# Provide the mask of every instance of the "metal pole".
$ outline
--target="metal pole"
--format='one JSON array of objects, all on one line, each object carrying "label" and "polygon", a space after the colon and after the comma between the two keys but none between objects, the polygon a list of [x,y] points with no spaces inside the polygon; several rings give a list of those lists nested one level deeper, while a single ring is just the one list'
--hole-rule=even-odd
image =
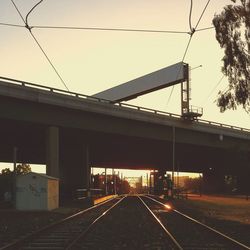
[{"label": "metal pole", "polygon": [[91,168],[89,158],[89,147],[87,144],[86,151],[86,160],[87,174],[86,172],[87,178],[87,184],[86,182],[87,186],[87,197],[90,197],[91,195],[90,184],[91,186]]},{"label": "metal pole", "polygon": [[15,146],[13,150],[13,192],[12,196],[13,198],[12,203],[13,201],[13,206],[16,207],[16,175],[17,159],[17,152],[18,148]]},{"label": "metal pole", "polygon": [[121,194],[123,194],[123,190],[124,182],[123,177],[123,173],[121,171]]},{"label": "metal pole", "polygon": [[156,182],[155,173],[155,168],[153,171],[153,180],[152,184],[154,184],[152,186],[153,194],[155,194],[155,186]]},{"label": "metal pole", "polygon": [[199,189],[200,195],[201,197],[202,195],[202,177],[200,173],[199,176],[199,187],[200,191]]},{"label": "metal pole", "polygon": [[[173,142],[172,149],[173,157],[172,155],[173,160],[172,173],[172,188],[174,188],[174,183],[175,185],[174,179],[175,165],[175,128],[173,125]],[[173,193],[172,191],[172,195],[173,197]]]},{"label": "metal pole", "polygon": [[147,183],[147,192],[149,195],[149,184],[148,173],[146,173]]},{"label": "metal pole", "polygon": [[94,180],[93,167],[90,167],[90,188],[94,188]]},{"label": "metal pole", "polygon": [[[121,187],[120,172],[118,171],[118,173],[116,177],[116,188],[118,189],[118,193],[120,193],[120,187]],[[119,187],[117,188],[117,186]],[[118,182],[118,183],[117,183]],[[117,185],[118,184],[118,185]],[[117,191],[117,190],[116,191]]]},{"label": "metal pole", "polygon": [[177,160],[177,193],[179,199],[179,163]]},{"label": "metal pole", "polygon": [[113,174],[114,178],[114,193],[116,196],[116,181],[117,183],[115,171],[114,172],[114,176]]},{"label": "metal pole", "polygon": [[149,192],[151,195],[151,188],[152,184],[151,175],[151,171],[150,169],[149,178]]},{"label": "metal pole", "polygon": [[108,192],[107,187],[107,168],[105,168],[105,195],[109,194],[108,193],[107,190]]}]

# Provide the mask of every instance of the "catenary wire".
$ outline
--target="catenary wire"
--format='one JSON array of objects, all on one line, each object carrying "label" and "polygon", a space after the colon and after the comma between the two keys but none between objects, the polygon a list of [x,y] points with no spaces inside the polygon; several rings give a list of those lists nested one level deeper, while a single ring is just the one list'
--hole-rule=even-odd
[{"label": "catenary wire", "polygon": [[195,31],[198,26],[207,8],[209,3],[210,3],[211,0],[208,0],[206,5],[203,10],[202,14],[201,14],[199,19],[194,29],[195,29]]},{"label": "catenary wire", "polygon": [[193,1],[191,0],[191,3],[189,15],[189,23],[190,31],[191,33],[193,28],[192,27],[192,19],[191,21],[192,17],[191,19],[192,15]]},{"label": "catenary wire", "polygon": [[[184,61],[189,47],[194,33],[195,33],[196,29],[198,26],[205,12],[210,1],[211,0],[208,0],[208,1],[203,10],[201,14],[199,19],[198,20],[196,25],[195,28],[192,28],[192,26],[190,26],[191,32],[190,30],[190,35],[189,40],[187,45],[181,62],[183,62]],[[168,105],[171,99],[171,97],[173,93],[174,88],[175,86],[173,85],[166,105]],[[191,24],[192,7],[192,2],[193,4],[192,0],[191,1],[189,16],[189,24]],[[179,70],[177,75],[176,78],[178,77],[180,70]]]},{"label": "catenary wire", "polygon": [[226,76],[224,75],[223,75],[213,88],[209,94],[208,94],[206,98],[203,102],[202,104],[205,104],[206,103],[208,99],[220,84],[224,78]]},{"label": "catenary wire", "polygon": [[[14,1],[15,0],[11,0],[11,1],[13,4],[19,15],[23,21],[25,25],[25,26],[29,31],[32,37],[40,49],[51,66],[55,72],[57,76],[58,76],[62,83],[69,92],[69,89],[57,70],[48,56],[43,48],[34,35],[31,30],[31,28],[26,21],[29,14],[32,12],[30,11],[26,16],[26,20],[23,17],[17,6]],[[41,1],[33,7],[32,10],[40,3],[43,1]]]},{"label": "catenary wire", "polygon": [[57,29],[76,30],[87,30],[106,31],[117,31],[132,32],[136,32],[155,33],[162,33],[179,34],[188,34],[188,32],[186,31],[182,31],[164,30],[160,30],[142,29],[138,29],[120,28],[114,28],[96,27],[84,27],[66,26],[43,26],[33,25],[35,26],[31,26],[31,28],[42,29]]},{"label": "catenary wire", "polygon": [[31,13],[43,0],[40,0],[38,3],[33,6],[27,14],[25,20],[25,22],[28,26],[28,18]]},{"label": "catenary wire", "polygon": [[4,26],[8,26],[15,27],[25,28],[25,26],[23,25],[14,24],[8,23],[4,23],[0,22],[0,25]]},{"label": "catenary wire", "polygon": [[17,6],[14,1],[15,0],[11,0],[11,1],[19,15],[23,21],[26,26],[26,24],[25,19],[23,17]]},{"label": "catenary wire", "polygon": [[32,32],[30,30],[30,33],[36,43],[44,55],[51,66],[61,81],[67,90],[68,91],[70,91],[65,82],[62,78],[57,70],[48,56],[44,50],[41,45],[36,38]]},{"label": "catenary wire", "polygon": [[[137,29],[133,29],[115,28],[111,28],[89,27],[81,27],[59,26],[29,26],[28,23],[28,17],[30,14],[43,0],[41,0],[30,10],[26,16],[26,20],[25,21],[13,0],[11,0],[13,4],[18,12],[20,16],[26,25],[26,26],[17,25],[5,24],[0,23],[0,24],[5,25],[21,27],[25,27],[28,28],[30,32],[32,28],[43,29],[62,29],[83,30],[90,30],[111,31],[117,31],[138,32],[145,32],[162,33],[183,34],[190,34],[190,36],[187,47],[186,47],[182,61],[183,62],[187,53],[191,40],[192,36],[195,31],[201,31],[210,29],[214,29],[214,27],[211,27],[199,29],[196,30],[192,28],[191,19],[193,5],[193,1],[191,0],[191,4],[190,8],[189,19],[190,32],[183,31],[163,30],[157,30]],[[33,33],[32,34],[31,32],[33,38],[50,64],[53,68],[56,73],[65,86],[67,90],[68,90],[67,86],[47,55],[38,41],[35,37]],[[208,1],[195,27],[196,29],[202,17],[210,1],[211,0],[208,0]],[[169,103],[173,90],[174,86],[173,86],[167,103]]]},{"label": "catenary wire", "polygon": [[[190,8],[189,17],[190,33],[190,37],[189,38],[188,43],[184,52],[183,58],[182,58],[181,62],[183,62],[184,61],[189,47],[193,36],[193,29],[191,25],[191,21],[192,9],[192,0],[191,0],[191,4]],[[167,101],[167,105],[168,105],[171,99],[174,89],[174,84],[171,89],[171,91]],[[180,72],[180,68],[176,76],[176,78],[177,78]]]},{"label": "catenary wire", "polygon": [[195,31],[198,32],[207,30],[214,29],[216,28],[212,26],[210,27],[198,29]]},{"label": "catenary wire", "polygon": [[[110,31],[116,31],[135,32],[160,33],[179,34],[190,34],[190,32],[186,31],[180,31],[162,30],[155,30],[139,29],[135,29],[111,28],[90,27],[79,27],[61,26],[38,26],[34,25],[36,26],[30,26],[31,29],[35,28],[40,29],[58,29],[85,30],[91,30]],[[17,24],[7,23],[0,22],[0,25],[4,26],[8,26],[24,28],[27,26]],[[214,29],[214,27],[210,27],[199,29],[197,29],[196,32],[212,29]]]}]

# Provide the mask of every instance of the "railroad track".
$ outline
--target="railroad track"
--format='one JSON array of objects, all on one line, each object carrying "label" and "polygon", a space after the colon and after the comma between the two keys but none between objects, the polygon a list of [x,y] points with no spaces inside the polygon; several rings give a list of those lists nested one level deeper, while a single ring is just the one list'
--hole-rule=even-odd
[{"label": "railroad track", "polygon": [[198,250],[199,249],[217,249],[221,250],[223,249],[227,250],[246,249],[250,249],[249,247],[222,233],[213,228],[206,225],[184,214],[177,210],[171,208],[157,199],[153,198],[150,196],[141,196],[141,198],[153,212],[162,223],[163,225],[167,225],[168,229],[178,242],[182,249]]},{"label": "railroad track", "polygon": [[170,208],[160,201],[148,196],[136,196],[129,196],[119,197],[102,203],[82,211],[63,220],[27,236],[1,248],[0,250],[14,249],[31,250],[92,249],[178,249],[192,250],[225,249],[229,250],[246,249],[250,248],[211,228],[199,222],[176,210]]},{"label": "railroad track", "polygon": [[70,245],[67,249],[157,249],[162,250],[168,249],[177,250],[182,249],[178,243],[166,228],[150,210],[143,200],[138,196],[127,196],[124,200],[108,213],[102,217],[102,220],[97,220]]},{"label": "railroad track", "polygon": [[143,200],[137,196],[129,196],[127,197],[120,197],[101,205],[96,206],[85,210],[75,215],[65,219],[60,222],[46,228],[28,236],[24,239],[21,239],[0,249],[2,250],[13,249],[35,250],[84,249],[172,249],[182,249],[164,226],[148,208]]},{"label": "railroad track", "polygon": [[66,249],[69,244],[77,238],[79,234],[87,228],[92,222],[94,220],[102,214],[106,212],[109,208],[114,206],[120,202],[124,198],[119,197],[108,200],[96,205],[81,211],[62,220],[45,227],[33,233],[31,233],[4,246],[0,248],[0,250],[16,250],[20,249],[39,250],[49,250]]}]

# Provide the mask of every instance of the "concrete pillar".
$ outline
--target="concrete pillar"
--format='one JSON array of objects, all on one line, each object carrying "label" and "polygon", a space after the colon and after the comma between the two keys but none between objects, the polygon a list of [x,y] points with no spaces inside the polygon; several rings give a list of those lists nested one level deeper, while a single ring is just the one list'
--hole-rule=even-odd
[{"label": "concrete pillar", "polygon": [[90,188],[91,176],[91,172],[89,158],[89,149],[88,145],[84,145],[82,149],[83,150],[82,154],[83,158],[82,161],[83,159],[83,186],[86,190],[87,188],[87,196],[90,196]]},{"label": "concrete pillar", "polygon": [[56,127],[50,126],[52,127],[48,127],[46,133],[46,174],[54,177],[59,178],[59,129]]},{"label": "concrete pillar", "polygon": [[210,168],[203,172],[203,187],[204,193],[224,193],[225,191],[225,175],[223,172],[219,171],[214,167],[210,167]]},{"label": "concrete pillar", "polygon": [[88,146],[80,142],[64,141],[62,144],[62,148],[60,151],[60,176],[62,188],[61,196],[67,199],[75,198],[77,194],[83,194],[83,191],[77,192],[78,189],[87,189],[87,193],[89,196],[90,182],[91,175],[90,171],[89,154],[89,150]]},{"label": "concrete pillar", "polygon": [[243,154],[242,154],[240,159],[237,165],[235,165],[237,169],[237,171],[235,174],[237,177],[237,188],[239,193],[244,194],[248,196],[250,196],[250,157],[250,153],[246,152]]}]

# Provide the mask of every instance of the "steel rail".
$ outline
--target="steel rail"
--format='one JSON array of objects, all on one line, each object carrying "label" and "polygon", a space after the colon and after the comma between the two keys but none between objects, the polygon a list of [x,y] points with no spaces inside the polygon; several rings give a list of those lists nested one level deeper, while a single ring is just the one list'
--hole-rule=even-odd
[{"label": "steel rail", "polygon": [[45,231],[53,228],[65,222],[69,221],[74,218],[83,214],[98,207],[103,205],[115,199],[116,197],[109,199],[93,206],[76,213],[61,220],[46,226],[34,232],[30,233],[15,241],[10,243],[5,246],[1,247],[0,250],[6,250],[15,249],[27,241],[32,239],[39,234],[45,232]]},{"label": "steel rail", "polygon": [[89,232],[97,223],[98,222],[112,209],[122,201],[123,201],[126,196],[124,196],[124,197],[114,204],[104,212],[92,222],[89,226],[74,239],[65,249],[66,250],[75,249],[74,247],[78,244],[79,240],[86,236]]},{"label": "steel rail", "polygon": [[[175,209],[172,209],[172,211],[173,211],[189,220],[202,226],[206,228],[223,237],[230,241],[238,246],[242,247],[246,249],[250,250],[250,247],[249,247],[242,243],[228,236],[213,228],[191,217]],[[163,203],[153,198],[146,195],[143,197],[145,197],[152,200],[157,203],[165,207],[166,204]]]},{"label": "steel rail", "polygon": [[[130,108],[135,110],[148,112],[156,115],[160,115],[167,116],[171,118],[183,119],[181,115],[153,109],[134,105],[121,102],[119,102],[115,103],[109,100],[95,97],[70,91],[68,91],[60,89],[37,84],[28,82],[0,76],[0,81],[1,79],[5,81],[6,81],[11,84],[21,85],[22,86],[28,88],[33,88],[46,91],[52,92],[52,93],[65,95],[73,97],[86,99],[90,100],[94,100],[100,102],[114,105],[122,107]],[[216,127],[226,128],[227,129],[235,131],[239,131],[243,132],[250,133],[250,129],[231,125],[201,119],[197,119],[197,120],[192,121],[192,123],[205,124]]]},{"label": "steel rail", "polygon": [[148,211],[153,217],[157,222],[158,224],[165,233],[171,240],[174,245],[179,249],[181,250],[183,249],[177,241],[173,236],[167,229],[163,224],[151,210],[147,205],[138,194],[137,196],[138,198],[142,203]]}]

